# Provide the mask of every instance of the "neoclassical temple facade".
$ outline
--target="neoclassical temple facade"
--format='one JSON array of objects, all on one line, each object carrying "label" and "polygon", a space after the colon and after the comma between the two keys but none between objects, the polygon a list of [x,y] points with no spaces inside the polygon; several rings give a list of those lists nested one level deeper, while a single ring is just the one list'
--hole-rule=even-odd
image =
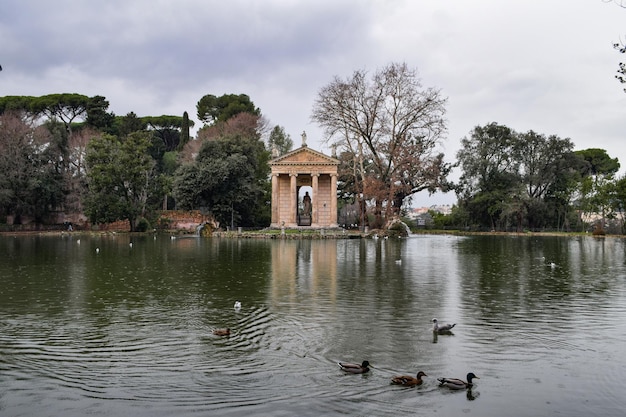
[{"label": "neoclassical temple facade", "polygon": [[[303,227],[320,228],[326,228],[337,227],[337,173],[339,160],[308,148],[306,144],[306,136],[303,132],[303,142],[301,147],[270,161],[272,180],[272,212],[271,227],[278,228],[282,227],[291,228]],[[309,198],[300,195],[301,187],[310,187],[311,193],[307,193]]]}]

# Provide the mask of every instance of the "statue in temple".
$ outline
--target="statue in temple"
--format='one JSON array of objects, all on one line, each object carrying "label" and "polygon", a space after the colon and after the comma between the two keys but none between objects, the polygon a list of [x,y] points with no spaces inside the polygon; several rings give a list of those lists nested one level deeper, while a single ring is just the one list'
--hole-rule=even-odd
[{"label": "statue in temple", "polygon": [[306,216],[310,216],[311,214],[311,198],[308,192],[306,192],[304,197],[303,198],[303,214]]}]

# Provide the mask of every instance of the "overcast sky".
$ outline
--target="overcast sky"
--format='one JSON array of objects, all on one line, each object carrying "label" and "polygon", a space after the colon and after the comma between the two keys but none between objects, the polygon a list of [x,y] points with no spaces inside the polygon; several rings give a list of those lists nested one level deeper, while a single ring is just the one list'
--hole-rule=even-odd
[{"label": "overcast sky", "polygon": [[[140,116],[187,113],[197,122],[196,103],[205,94],[247,94],[273,125],[282,125],[298,147],[302,130],[306,131],[308,146],[329,154],[329,147],[322,143],[321,129],[309,120],[316,93],[336,76],[347,78],[356,70],[374,71],[393,62],[404,62],[417,70],[424,86],[439,88],[448,99],[448,135],[441,145],[447,161],[453,162],[461,140],[476,126],[496,122],[522,132],[529,130],[571,139],[577,149],[600,147],[621,161],[621,174],[626,173],[626,93],[614,77],[620,61],[626,61],[626,57],[611,48],[613,43],[626,41],[626,9],[605,0],[408,0],[404,1],[330,0],[2,0],[0,8],[0,96],[69,93],[105,96],[110,103],[109,110],[120,116],[132,111]],[[457,202],[453,193],[429,198],[420,194],[412,206]]]}]

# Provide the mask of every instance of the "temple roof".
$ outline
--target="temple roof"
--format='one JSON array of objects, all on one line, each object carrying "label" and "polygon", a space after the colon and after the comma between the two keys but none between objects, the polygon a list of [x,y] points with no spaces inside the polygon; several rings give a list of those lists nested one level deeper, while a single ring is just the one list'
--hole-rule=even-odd
[{"label": "temple roof", "polygon": [[338,159],[330,157],[320,152],[310,149],[306,145],[299,148],[278,157],[269,161],[269,166],[292,165],[339,165],[340,161]]}]

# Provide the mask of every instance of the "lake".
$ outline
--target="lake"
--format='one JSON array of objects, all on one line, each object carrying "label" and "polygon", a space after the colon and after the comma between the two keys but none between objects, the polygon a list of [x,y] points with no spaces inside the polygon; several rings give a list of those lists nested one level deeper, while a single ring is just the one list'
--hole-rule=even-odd
[{"label": "lake", "polygon": [[[621,416],[625,405],[620,382],[626,371],[626,244],[621,238],[526,236],[412,236],[406,239],[340,240],[223,239],[191,237],[66,234],[62,236],[0,236],[0,416],[388,416],[400,414],[444,416]],[[452,391],[438,386],[437,377],[463,377],[471,371],[480,377],[471,391]],[[428,375],[419,387],[391,386],[390,377],[400,374],[414,375],[421,370]],[[336,361],[371,362],[371,372],[357,376],[340,371]],[[432,318],[457,323],[452,335],[432,335]],[[231,328],[231,336],[213,336],[214,328]]]}]

